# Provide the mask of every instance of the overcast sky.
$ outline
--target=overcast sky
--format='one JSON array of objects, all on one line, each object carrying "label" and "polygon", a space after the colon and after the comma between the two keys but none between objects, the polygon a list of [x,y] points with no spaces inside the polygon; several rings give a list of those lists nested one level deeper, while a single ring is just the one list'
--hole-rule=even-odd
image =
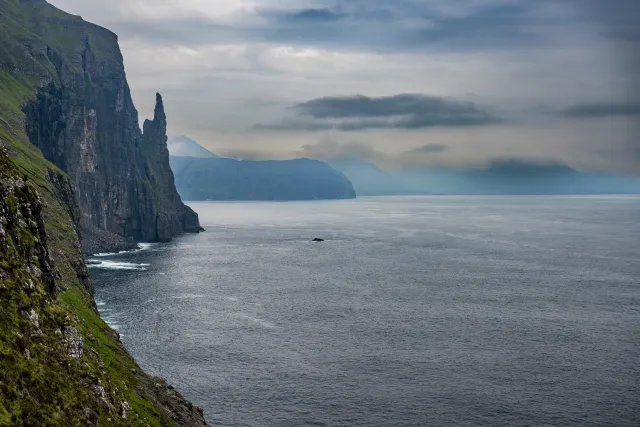
[{"label": "overcast sky", "polygon": [[501,157],[561,160],[579,168],[640,172],[640,0],[358,0],[50,0],[55,6],[117,32],[135,104],[142,118],[152,116],[155,91],[163,94],[171,135],[187,135],[217,154],[244,158],[355,157],[386,167],[429,164],[476,164]]}]

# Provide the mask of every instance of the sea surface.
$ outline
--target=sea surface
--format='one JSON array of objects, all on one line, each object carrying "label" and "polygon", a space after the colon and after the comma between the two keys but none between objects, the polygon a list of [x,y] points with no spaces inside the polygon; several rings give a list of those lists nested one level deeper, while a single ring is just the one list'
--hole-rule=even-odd
[{"label": "sea surface", "polygon": [[[142,251],[94,257],[104,263],[91,269],[101,316],[121,334],[124,343],[146,371],[168,378],[188,399],[203,407],[209,423],[218,426],[640,426],[640,196],[610,197],[392,197],[337,201],[274,203],[191,203],[208,232],[180,237],[168,244],[145,245]],[[327,241],[311,243],[316,236]]]}]

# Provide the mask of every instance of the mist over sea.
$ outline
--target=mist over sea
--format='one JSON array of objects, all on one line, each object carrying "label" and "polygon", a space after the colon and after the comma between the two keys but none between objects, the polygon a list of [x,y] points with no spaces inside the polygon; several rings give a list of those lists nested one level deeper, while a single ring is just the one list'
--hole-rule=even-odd
[{"label": "mist over sea", "polygon": [[[145,245],[143,251],[94,257],[104,264],[90,266],[101,316],[121,333],[123,342],[146,371],[165,377],[192,402],[204,407],[208,423],[218,426],[420,426],[432,425],[503,426],[547,425],[562,426],[640,426],[640,197],[503,197],[407,197],[363,198],[351,201],[295,202],[191,203],[207,233],[181,237],[168,244]],[[311,243],[316,236],[327,241]]]}]

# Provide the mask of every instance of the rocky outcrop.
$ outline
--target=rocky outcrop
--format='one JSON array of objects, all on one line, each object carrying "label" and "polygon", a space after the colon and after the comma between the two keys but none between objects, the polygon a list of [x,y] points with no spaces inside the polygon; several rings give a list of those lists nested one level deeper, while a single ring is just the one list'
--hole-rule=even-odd
[{"label": "rocky outcrop", "polygon": [[167,125],[163,102],[161,95],[156,93],[156,103],[153,120],[145,120],[143,127],[142,145],[150,168],[150,181],[152,188],[156,193],[157,203],[151,207],[156,209],[148,214],[148,219],[155,218],[155,222],[143,224],[142,239],[165,241],[169,240],[173,236],[181,232],[197,232],[202,230],[199,224],[197,215],[189,208],[183,205],[174,183],[174,175],[170,166],[166,130]]},{"label": "rocky outcrop", "polygon": [[[89,252],[129,248],[134,241],[166,241],[183,232],[196,232],[200,230],[197,215],[181,202],[174,185],[166,145],[166,120],[162,100],[159,94],[153,121],[145,121],[143,135],[138,124],[138,113],[133,104],[115,34],[73,16],[59,14],[54,17],[48,16],[49,23],[66,29],[69,37],[78,36],[77,42],[62,46],[42,45],[30,49],[37,55],[36,62],[49,64],[41,70],[41,83],[35,98],[25,105],[27,135],[32,143],[40,149],[46,158],[68,174],[75,186],[75,198],[79,209],[82,241],[85,250]],[[46,9],[52,6],[42,2],[28,7]],[[39,28],[46,43],[47,33]]]},{"label": "rocky outcrop", "polygon": [[42,204],[36,192],[20,177],[15,173],[11,174],[4,147],[0,144],[0,153],[2,166],[0,166],[0,252],[6,261],[0,265],[0,278],[6,279],[10,277],[14,280],[19,282],[26,295],[30,295],[38,290],[38,283],[47,294],[56,294],[56,275],[47,245],[47,236],[44,222],[41,215],[42,209]]}]

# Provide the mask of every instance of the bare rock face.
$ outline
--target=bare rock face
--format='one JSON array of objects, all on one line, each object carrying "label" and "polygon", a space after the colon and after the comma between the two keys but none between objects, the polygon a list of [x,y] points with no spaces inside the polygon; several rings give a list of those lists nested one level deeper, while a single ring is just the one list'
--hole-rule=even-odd
[{"label": "bare rock face", "polygon": [[156,94],[156,103],[153,120],[145,120],[143,127],[142,143],[143,149],[148,154],[146,159],[151,169],[150,180],[152,187],[157,189],[156,191],[161,193],[160,197],[155,197],[159,202],[155,212],[150,215],[155,218],[155,224],[147,223],[143,230],[143,235],[154,240],[167,241],[173,236],[181,232],[198,232],[202,230],[199,224],[197,215],[189,208],[183,205],[174,184],[174,176],[170,166],[166,132],[167,122],[162,98],[160,94]]},{"label": "bare rock face", "polygon": [[46,45],[33,48],[34,55],[39,55],[56,69],[53,75],[43,72],[41,83],[35,98],[25,106],[27,136],[41,150],[45,157],[69,175],[75,187],[75,200],[79,209],[79,221],[84,251],[88,253],[130,248],[137,241],[166,241],[181,233],[201,231],[196,213],[182,203],[175,188],[166,143],[166,118],[162,98],[158,94],[153,120],[145,121],[143,134],[138,126],[138,113],[133,104],[116,35],[107,30],[74,18],[67,18],[60,15],[58,25],[80,34],[78,42],[56,48]]},{"label": "bare rock face", "polygon": [[[42,204],[37,194],[25,182],[22,178],[5,174],[4,169],[0,163],[0,250],[11,262],[0,265],[0,279],[11,277],[10,271],[18,270],[21,286],[26,294],[30,295],[38,291],[37,283],[41,283],[44,290],[48,293],[54,295],[58,290],[56,284],[56,275],[47,245],[47,236],[41,214]],[[26,308],[22,310],[23,316],[31,322],[35,328],[39,330],[39,319],[37,313]],[[6,155],[0,144],[0,162],[5,163]]]}]

